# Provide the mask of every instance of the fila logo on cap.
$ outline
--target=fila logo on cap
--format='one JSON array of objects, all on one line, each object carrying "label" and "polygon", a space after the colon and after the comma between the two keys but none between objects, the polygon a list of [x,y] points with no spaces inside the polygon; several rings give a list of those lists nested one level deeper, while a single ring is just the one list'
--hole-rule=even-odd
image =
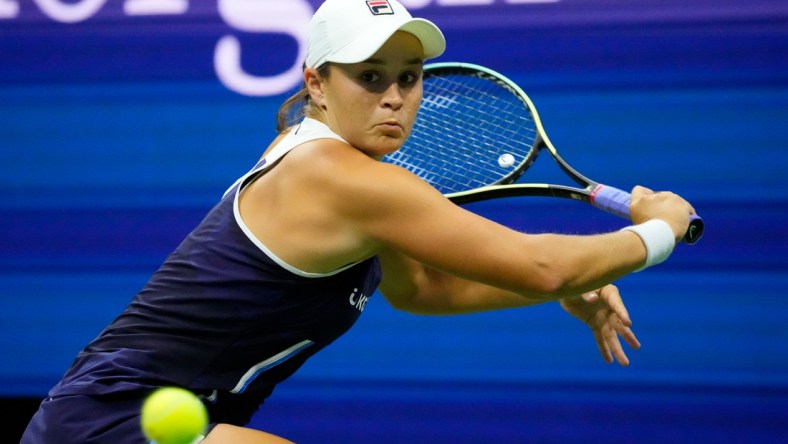
[{"label": "fila logo on cap", "polygon": [[388,0],[367,0],[366,3],[373,15],[393,15],[394,12],[389,3]]}]

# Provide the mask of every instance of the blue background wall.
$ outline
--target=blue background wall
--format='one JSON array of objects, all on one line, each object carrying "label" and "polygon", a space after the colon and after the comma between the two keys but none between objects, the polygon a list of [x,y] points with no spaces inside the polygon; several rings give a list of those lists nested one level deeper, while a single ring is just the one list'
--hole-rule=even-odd
[{"label": "blue background wall", "polygon": [[[516,80],[534,99],[553,142],[581,172],[625,189],[637,184],[676,191],[691,200],[708,225],[704,239],[693,248],[682,244],[666,264],[618,281],[644,348],[630,354],[630,368],[604,365],[588,331],[553,304],[520,310],[455,317],[418,317],[395,312],[376,294],[356,327],[282,386],[255,418],[253,425],[304,442],[581,442],[779,442],[788,436],[788,75],[788,5],[783,1],[682,1],[566,0],[551,2],[411,0],[411,10],[440,24],[450,44],[441,61],[466,61],[490,66]],[[0,396],[10,399],[40,398],[61,376],[78,350],[121,310],[161,262],[236,177],[252,164],[273,135],[275,109],[288,94],[245,90],[223,76],[214,58],[219,42],[230,36],[241,45],[240,66],[256,80],[273,78],[296,63],[300,36],[280,23],[296,23],[319,2],[290,0],[249,2],[249,22],[243,22],[243,1],[161,1],[155,7],[140,1],[57,1],[0,0],[0,357]],[[591,233],[619,228],[624,222],[577,203],[544,199],[515,199],[474,205],[473,210],[523,230]],[[563,181],[546,156],[522,180]]]}]

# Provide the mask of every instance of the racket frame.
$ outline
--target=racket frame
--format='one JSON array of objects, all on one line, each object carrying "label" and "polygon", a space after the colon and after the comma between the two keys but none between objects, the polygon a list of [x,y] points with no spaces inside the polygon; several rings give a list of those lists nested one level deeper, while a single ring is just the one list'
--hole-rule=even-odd
[{"label": "racket frame", "polygon": [[[458,204],[463,204],[504,197],[537,196],[567,198],[591,203],[593,191],[599,184],[581,174],[565,161],[550,141],[534,104],[521,87],[507,77],[484,66],[469,63],[449,62],[426,64],[424,70],[424,78],[448,74],[462,74],[475,76],[496,83],[509,91],[523,103],[532,116],[536,131],[533,147],[514,170],[509,174],[493,184],[461,192],[447,193],[446,197]],[[543,149],[547,149],[560,168],[575,182],[582,188],[543,183],[514,184],[536,160]]]},{"label": "racket frame", "polygon": [[[424,81],[433,76],[456,74],[474,76],[497,84],[507,90],[523,103],[534,121],[535,134],[533,146],[514,170],[492,184],[459,192],[445,193],[446,198],[459,205],[486,200],[508,197],[539,196],[563,198],[585,202],[614,215],[630,220],[629,205],[631,196],[628,192],[596,182],[577,171],[559,154],[547,135],[535,105],[519,85],[500,73],[483,66],[470,63],[450,62],[441,62],[424,65]],[[579,187],[542,183],[514,183],[536,160],[543,149],[547,149],[559,168]],[[696,215],[692,215],[689,228],[683,239],[684,243],[695,244],[704,232],[704,221]]]}]

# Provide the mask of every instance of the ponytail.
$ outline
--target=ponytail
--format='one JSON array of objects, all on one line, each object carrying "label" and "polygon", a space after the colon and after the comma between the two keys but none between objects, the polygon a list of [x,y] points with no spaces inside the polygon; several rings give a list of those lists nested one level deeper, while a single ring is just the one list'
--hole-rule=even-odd
[{"label": "ponytail", "polygon": [[277,132],[282,133],[301,120],[302,120],[306,113],[306,109],[311,101],[309,93],[305,85],[299,91],[287,99],[281,106],[277,114]]},{"label": "ponytail", "polygon": [[[286,100],[281,106],[277,114],[277,130],[280,134],[288,130],[287,129],[301,121],[304,117],[308,115],[310,107],[315,105],[312,101],[308,90],[304,82],[301,89]],[[324,78],[328,78],[329,70],[328,68],[329,64],[327,63],[318,68],[318,74]]]}]

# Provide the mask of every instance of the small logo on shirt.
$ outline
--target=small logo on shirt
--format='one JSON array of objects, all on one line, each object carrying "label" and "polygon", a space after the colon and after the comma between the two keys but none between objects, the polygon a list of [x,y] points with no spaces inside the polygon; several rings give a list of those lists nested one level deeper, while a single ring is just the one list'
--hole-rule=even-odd
[{"label": "small logo on shirt", "polygon": [[389,3],[388,0],[367,0],[366,3],[373,15],[393,15],[394,12]]},{"label": "small logo on shirt", "polygon": [[351,306],[353,306],[361,312],[363,311],[369,299],[370,298],[362,293],[358,293],[358,289],[355,287],[349,297],[349,302]]}]

